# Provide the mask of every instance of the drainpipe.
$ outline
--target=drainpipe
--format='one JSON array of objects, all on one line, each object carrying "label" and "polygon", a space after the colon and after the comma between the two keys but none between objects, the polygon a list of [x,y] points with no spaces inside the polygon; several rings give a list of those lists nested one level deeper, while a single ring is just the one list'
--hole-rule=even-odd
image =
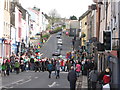
[{"label": "drainpipe", "polygon": [[[117,53],[118,61],[118,90],[120,90],[120,13],[118,17],[119,17],[119,25],[118,23],[119,27],[119,33],[118,36],[119,34],[118,38],[119,40],[117,41],[119,41]],[[119,1],[119,3],[120,3],[120,2]],[[119,5],[119,7],[120,7],[120,6]]]}]

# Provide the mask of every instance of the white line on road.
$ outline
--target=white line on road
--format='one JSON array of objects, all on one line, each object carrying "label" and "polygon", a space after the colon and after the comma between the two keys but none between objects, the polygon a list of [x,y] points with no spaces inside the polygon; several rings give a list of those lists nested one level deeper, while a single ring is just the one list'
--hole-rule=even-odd
[{"label": "white line on road", "polygon": [[11,83],[13,84],[17,83],[21,81],[23,81],[23,79],[22,79],[20,80],[19,80],[15,82]]},{"label": "white line on road", "polygon": [[12,86],[8,88],[14,88]]},{"label": "white line on road", "polygon": [[69,73],[67,72],[59,72],[62,73]]},{"label": "white line on road", "polygon": [[[2,88],[8,86],[12,84],[19,84],[17,83],[24,80],[22,79],[17,81],[4,86],[1,86],[0,88]],[[14,88],[12,86],[8,88]]]},{"label": "white line on road", "polygon": [[47,86],[51,87],[55,86],[56,82],[54,82],[50,85]]},{"label": "white line on road", "polygon": [[30,79],[26,81],[25,80],[22,84],[21,82],[20,85],[31,81],[31,79]]},{"label": "white line on road", "polygon": [[50,35],[50,36],[46,42],[48,42],[52,35]]},{"label": "white line on road", "polygon": [[36,80],[38,77],[35,77]]},{"label": "white line on road", "polygon": [[[52,35],[51,35],[45,43],[47,43],[48,42]],[[43,46],[45,45],[44,43]]]}]

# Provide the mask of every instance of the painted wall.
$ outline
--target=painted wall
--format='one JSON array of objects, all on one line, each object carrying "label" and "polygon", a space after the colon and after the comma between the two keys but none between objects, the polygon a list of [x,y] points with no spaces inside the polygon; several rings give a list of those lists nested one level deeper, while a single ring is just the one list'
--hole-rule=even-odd
[{"label": "painted wall", "polygon": [[3,36],[8,39],[10,39],[10,0],[7,1],[6,3],[4,0],[4,29]]},{"label": "painted wall", "polygon": [[80,45],[84,46],[85,44],[83,41],[83,40],[87,40],[87,20],[87,16],[85,16],[81,21],[81,35],[83,32],[86,36],[86,37],[82,38],[82,44]]},{"label": "painted wall", "polygon": [[4,23],[3,19],[4,13],[3,14],[4,8],[4,0],[0,0],[0,38],[2,38],[3,34],[3,27]]}]

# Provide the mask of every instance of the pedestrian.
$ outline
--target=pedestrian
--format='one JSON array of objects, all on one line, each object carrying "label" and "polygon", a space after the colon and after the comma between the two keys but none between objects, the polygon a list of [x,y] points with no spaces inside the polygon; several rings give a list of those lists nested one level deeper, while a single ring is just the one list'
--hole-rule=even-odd
[{"label": "pedestrian", "polygon": [[11,67],[10,72],[12,73],[14,68],[15,60],[15,56],[16,56],[12,51],[12,56],[10,56],[10,63]]},{"label": "pedestrian", "polygon": [[40,62],[39,61],[35,61],[35,72],[39,71],[40,73]]},{"label": "pedestrian", "polygon": [[9,76],[10,68],[11,68],[10,64],[11,63],[7,60],[5,64],[6,64],[6,75]]},{"label": "pedestrian", "polygon": [[20,68],[22,73],[25,69],[24,64],[25,66],[24,61],[22,57],[20,60]]},{"label": "pedestrian", "polygon": [[103,82],[103,76],[105,75],[105,71],[100,71],[98,74],[98,78],[97,82],[98,80],[97,84],[97,88],[100,88],[98,89],[102,90]]},{"label": "pedestrian", "polygon": [[30,60],[30,69],[33,70],[34,70],[34,57],[31,57]]},{"label": "pedestrian", "polygon": [[17,75],[18,74],[19,74],[20,63],[16,60],[14,65],[16,65],[14,67]]},{"label": "pedestrian", "polygon": [[30,61],[27,55],[24,60],[25,68],[26,71],[29,70],[29,61]]},{"label": "pedestrian", "polygon": [[53,69],[53,66],[50,60],[49,63],[47,67],[49,74],[49,78],[51,78],[51,74]]},{"label": "pedestrian", "polygon": [[75,90],[76,86],[76,82],[77,78],[76,73],[73,66],[71,66],[71,70],[68,74],[68,77],[67,78],[70,84],[70,90]]},{"label": "pedestrian", "polygon": [[90,71],[89,75],[90,87],[91,90],[96,90],[96,86],[98,78],[97,66],[96,68],[96,65],[93,69],[93,70]]},{"label": "pedestrian", "polygon": [[72,39],[72,43],[73,49],[74,50],[75,41],[76,40]]},{"label": "pedestrian", "polygon": [[56,66],[57,76],[56,74],[56,79],[61,77],[60,76],[60,74],[59,76],[60,70],[60,65],[59,61],[57,61]]},{"label": "pedestrian", "polygon": [[45,62],[43,58],[41,63],[42,67],[42,72],[44,72],[45,68]]},{"label": "pedestrian", "polygon": [[106,90],[107,87],[107,90],[110,90],[110,83],[111,79],[110,72],[110,68],[106,68],[105,73],[105,75],[103,77],[103,90]]},{"label": "pedestrian", "polygon": [[76,73],[77,77],[79,77],[81,69],[81,66],[77,60],[76,67]]},{"label": "pedestrian", "polygon": [[65,63],[63,59],[61,61],[61,68],[63,72],[65,69]]},{"label": "pedestrian", "polygon": [[74,35],[74,39],[76,42],[76,35]]},{"label": "pedestrian", "polygon": [[83,75],[87,76],[88,66],[88,64],[86,60],[84,65],[83,63]]},{"label": "pedestrian", "polygon": [[6,65],[3,61],[2,66],[2,76],[6,76]]}]

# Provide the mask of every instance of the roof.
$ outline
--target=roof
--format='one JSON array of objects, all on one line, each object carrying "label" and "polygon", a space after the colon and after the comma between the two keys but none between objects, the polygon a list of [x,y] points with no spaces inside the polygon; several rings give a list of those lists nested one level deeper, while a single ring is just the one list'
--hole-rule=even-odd
[{"label": "roof", "polygon": [[87,10],[86,12],[82,14],[83,15],[79,17],[79,21],[89,14],[91,11],[92,10]]}]

